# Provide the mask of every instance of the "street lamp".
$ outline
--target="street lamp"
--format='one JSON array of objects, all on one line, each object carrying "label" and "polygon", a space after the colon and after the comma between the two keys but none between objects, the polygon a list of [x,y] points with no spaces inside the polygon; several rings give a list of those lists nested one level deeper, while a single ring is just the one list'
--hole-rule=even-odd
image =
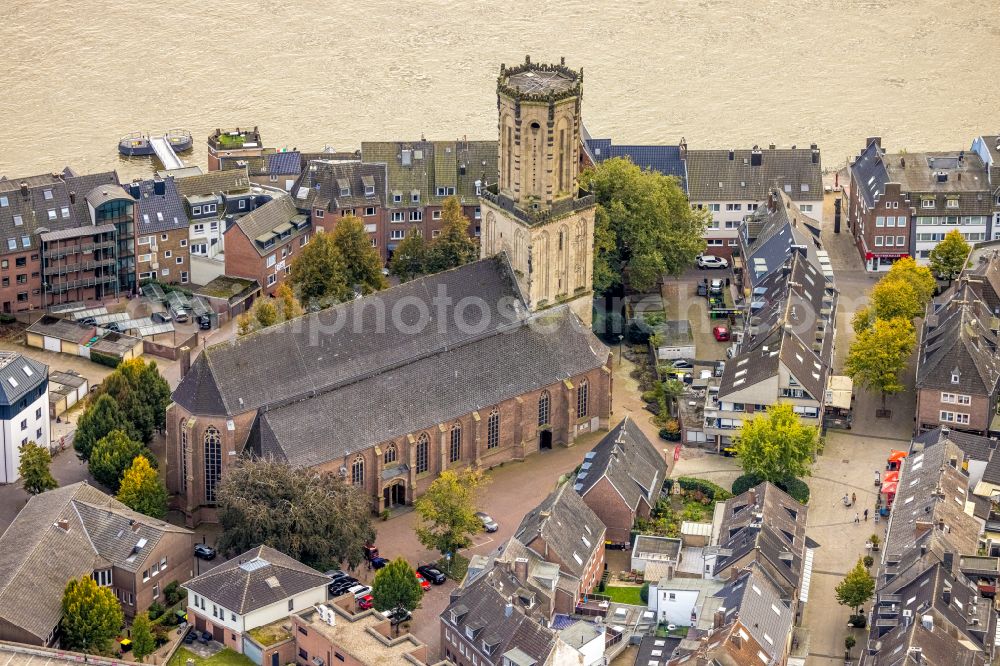
[{"label": "street lamp", "polygon": [[618,335],[619,345],[619,367],[621,366],[622,358],[622,354],[623,346],[622,348],[623,340],[624,335],[620,334]]}]

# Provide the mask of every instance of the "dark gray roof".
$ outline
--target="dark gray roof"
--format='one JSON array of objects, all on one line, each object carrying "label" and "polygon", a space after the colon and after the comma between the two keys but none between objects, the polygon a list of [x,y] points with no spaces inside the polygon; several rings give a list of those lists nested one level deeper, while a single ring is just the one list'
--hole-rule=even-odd
[{"label": "dark gray roof", "polygon": [[[512,650],[519,650],[539,664],[547,664],[556,643],[556,633],[525,613],[519,605],[507,608],[509,598],[517,590],[517,583],[499,568],[494,568],[460,592],[460,596],[454,598],[441,614],[442,623],[455,628],[464,641],[467,628],[472,629],[476,638],[469,641],[476,647],[480,662],[496,665],[503,663],[503,655]],[[491,655],[487,655],[483,650],[483,642],[495,645]],[[452,622],[453,611],[460,616],[457,623]]]},{"label": "dark gray roof", "polygon": [[791,630],[794,617],[787,596],[776,581],[763,570],[753,567],[727,582],[723,588],[715,595],[725,599],[722,606],[726,611],[725,625],[738,618],[740,623],[753,637],[758,644],[772,657],[783,654],[788,635]]},{"label": "dark gray roof", "polygon": [[284,151],[270,154],[266,156],[267,164],[267,171],[269,175],[298,175],[301,171],[302,166],[299,151]]},{"label": "dark gray roof", "polygon": [[[800,149],[720,150],[688,150],[686,159],[688,192],[691,201],[715,201],[738,200],[762,201],[766,198],[769,190],[776,186],[789,194],[795,201],[822,201],[823,195],[822,170],[819,149]],[[760,161],[760,166],[754,166],[755,152]]]},{"label": "dark gray roof", "polygon": [[[526,514],[514,534],[514,538],[530,548],[535,537],[543,539],[550,553],[554,553],[561,565],[578,578],[582,578],[591,557],[598,548],[603,547],[606,528],[598,517],[583,501],[567,482],[551,493],[537,506]],[[551,557],[544,557],[544,553],[537,553],[545,559],[552,562]]]},{"label": "dark gray roof", "polygon": [[643,498],[650,507],[654,506],[666,475],[666,463],[662,455],[633,421],[627,417],[599,442],[586,457],[575,482],[575,488],[584,497],[601,478],[606,478],[622,497],[626,505],[634,511]]},{"label": "dark gray roof", "polygon": [[273,252],[273,248],[265,250],[262,245],[256,242],[256,239],[275,230],[280,226],[291,222],[296,227],[308,218],[299,213],[290,197],[282,195],[256,208],[251,212],[239,218],[235,225],[247,238],[261,256]]},{"label": "dark gray roof", "polygon": [[15,352],[0,351],[0,405],[14,405],[23,397],[41,384],[47,381],[48,366],[28,357]]},{"label": "dark gray roof", "polygon": [[71,228],[67,228],[59,230],[40,234],[39,237],[44,242],[48,242],[86,236],[93,236],[105,233],[110,233],[116,231],[116,226],[112,224],[103,224],[105,225],[85,226]]},{"label": "dark gray roof", "polygon": [[944,440],[950,441],[962,450],[966,458],[984,462],[991,460],[996,442],[984,436],[939,427],[923,433],[913,438],[913,442],[918,442],[926,445],[935,444]]},{"label": "dark gray roof", "polygon": [[879,141],[870,141],[866,147],[857,157],[851,167],[851,173],[852,187],[857,188],[869,208],[874,207],[876,197],[880,197],[884,193],[885,185],[890,180],[883,159],[883,153]]},{"label": "dark gray roof", "polygon": [[[234,415],[298,399],[452,349],[481,336],[500,331],[510,323],[511,305],[520,301],[513,273],[504,257],[481,260],[453,270],[417,279],[392,288],[208,348],[198,359],[175,391],[173,399],[194,413],[221,413],[213,410],[224,406],[224,413]],[[433,300],[440,290],[456,303],[466,298],[480,298],[487,308],[486,319],[475,319],[475,307],[468,314],[468,326],[458,326],[453,309],[439,312]],[[431,314],[428,324],[420,334],[410,334],[406,328],[419,322],[417,306],[401,309],[402,321],[396,323],[386,316],[385,333],[371,334],[379,329],[379,312],[391,313],[400,303],[418,302]],[[201,394],[201,381],[214,382],[211,392],[220,402],[202,406],[195,397]],[[269,377],[268,385],[262,385],[258,377]]]},{"label": "dark gray roof", "polygon": [[783,192],[773,191],[767,205],[762,205],[742,223],[739,229],[739,239],[746,272],[753,287],[761,277],[781,268],[789,257],[792,246],[804,247],[808,258],[815,262],[817,258],[817,250],[820,246],[819,239],[819,230],[812,219],[802,213]]},{"label": "dark gray roof", "polygon": [[[985,191],[989,190],[988,176],[984,163],[977,153],[962,151],[948,151],[898,154],[884,154],[883,158],[889,181],[900,183],[903,192],[929,192],[952,193]],[[947,178],[943,180],[938,179],[940,174],[947,174]],[[987,208],[992,208],[991,202],[987,201]]]},{"label": "dark gray roof", "polygon": [[[0,617],[44,640],[60,620],[63,590],[70,579],[92,574],[94,570],[112,565],[135,571],[143,567],[152,546],[168,532],[191,534],[188,530],[133,512],[115,499],[82,482],[32,496],[0,538]],[[67,520],[67,530],[57,526],[60,520]],[[136,551],[134,559],[128,560],[144,538],[146,542]]]},{"label": "dark gray roof", "polygon": [[645,170],[650,170],[658,172],[664,175],[676,177],[679,181],[682,188],[686,189],[686,170],[679,146],[673,145],[656,146],[652,145],[613,145],[611,139],[587,139],[586,144],[588,149],[596,161],[600,162],[617,157],[626,157],[634,164]]},{"label": "dark gray roof", "polygon": [[[929,389],[981,395],[993,395],[1000,381],[1000,358],[997,354],[1000,338],[993,332],[992,313],[989,308],[978,296],[969,284],[963,282],[945,303],[932,308],[924,322],[919,353],[916,384],[919,389]],[[953,384],[951,378],[957,371],[959,383]]]},{"label": "dark gray roof", "polygon": [[[155,179],[146,179],[138,183],[140,193],[137,202],[138,210],[135,233],[138,236],[188,228],[189,222],[183,201],[176,188],[175,181],[171,175],[161,180]],[[157,182],[162,182],[163,194],[156,194],[155,188]]]},{"label": "dark gray roof", "polygon": [[[360,208],[384,205],[386,194],[386,164],[371,164],[358,161],[328,161],[316,160],[309,163],[291,190],[296,206],[301,210],[308,210],[318,208],[327,211],[348,208]],[[366,187],[370,183],[375,189],[371,196],[365,196]],[[349,192],[345,195],[341,195],[341,185],[346,185]]]},{"label": "dark gray roof", "polygon": [[179,193],[182,197],[215,194],[228,194],[242,192],[249,190],[251,185],[246,167],[214,171],[203,174],[176,178],[176,186]]},{"label": "dark gray roof", "polygon": [[[262,453],[275,455],[295,465],[313,465],[342,457],[381,442],[442,423],[477,410],[482,410],[543,386],[549,386],[602,365],[608,352],[567,308],[557,308],[520,323],[516,329],[481,337],[421,358],[409,359],[397,367],[380,370],[385,358],[366,375],[350,379],[349,383],[285,406],[272,407],[261,415],[259,446]],[[554,330],[541,332],[535,325],[546,321]]]},{"label": "dark gray roof", "polygon": [[184,587],[233,612],[245,614],[285,600],[303,592],[324,586],[329,583],[329,577],[266,545],[261,545],[234,558],[184,583]]}]

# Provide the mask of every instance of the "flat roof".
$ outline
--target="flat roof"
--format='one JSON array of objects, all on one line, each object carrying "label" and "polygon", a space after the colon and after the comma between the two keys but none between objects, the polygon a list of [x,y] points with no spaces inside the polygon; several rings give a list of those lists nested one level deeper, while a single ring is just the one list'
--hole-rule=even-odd
[{"label": "flat roof", "polygon": [[98,234],[115,232],[116,228],[113,224],[107,224],[103,225],[76,227],[40,234],[40,239],[45,242],[75,238],[85,236],[93,236]]},{"label": "flat roof", "polygon": [[[321,619],[318,612],[314,609],[299,614],[299,618],[315,631],[359,661],[372,666],[394,666],[406,662],[405,656],[423,645],[416,638],[409,634],[390,639],[379,633],[375,627],[384,624],[388,627],[388,621],[373,611],[367,611],[351,617],[336,606],[334,625],[330,625]],[[327,605],[331,610],[335,607],[332,603]]]}]

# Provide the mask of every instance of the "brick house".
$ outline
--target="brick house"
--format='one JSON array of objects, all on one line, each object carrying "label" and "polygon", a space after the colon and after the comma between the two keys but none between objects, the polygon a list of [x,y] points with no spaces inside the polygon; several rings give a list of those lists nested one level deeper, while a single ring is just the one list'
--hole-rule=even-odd
[{"label": "brick house", "polygon": [[587,505],[601,520],[607,528],[606,539],[611,544],[628,544],[636,517],[648,518],[660,495],[667,467],[663,454],[655,448],[633,420],[627,417],[613,429],[586,455],[574,487]]},{"label": "brick house", "polygon": [[111,224],[70,228],[39,234],[42,257],[42,277],[46,305],[82,301],[93,301],[118,296],[119,287],[116,226]]},{"label": "brick house", "polygon": [[272,295],[288,275],[297,252],[308,243],[312,230],[309,217],[299,212],[290,196],[280,196],[238,219],[225,233],[225,274],[256,281],[260,284],[265,294]]},{"label": "brick house", "polygon": [[314,160],[309,162],[292,189],[292,195],[296,206],[302,213],[310,215],[314,226],[328,232],[334,229],[339,218],[348,215],[354,215],[362,221],[374,247],[378,250],[383,262],[388,261],[387,246],[389,235],[387,224],[388,214],[385,207],[386,195],[386,168],[384,164],[370,164],[357,161],[336,161]]},{"label": "brick house", "polygon": [[457,197],[465,215],[470,221],[469,235],[479,238],[481,214],[479,198],[484,182],[495,180],[498,170],[498,141],[427,141],[422,139],[418,141],[362,142],[362,162],[385,165],[387,182],[386,202],[388,235],[385,254],[388,258],[410,229],[417,229],[429,240],[434,238],[441,227],[441,211],[444,201],[451,196]]},{"label": "brick house", "polygon": [[270,201],[271,196],[254,194],[246,167],[239,169],[232,169],[182,177],[175,179],[176,189],[185,202],[185,211],[190,221],[189,250],[192,255],[211,258],[224,251],[224,233],[227,227],[227,219],[245,215],[266,201]]},{"label": "brick house", "polygon": [[212,633],[214,640],[239,653],[244,653],[244,636],[253,629],[287,618],[290,614],[327,601],[329,577],[272,548],[262,545],[235,557],[184,583],[188,593],[188,616],[195,629]]},{"label": "brick house", "polygon": [[989,282],[982,280],[996,272],[998,260],[994,258],[988,264],[977,267],[981,272],[977,275],[964,274],[943,297],[930,304],[921,329],[916,380],[917,397],[916,416],[917,433],[941,426],[984,435],[991,429],[1000,395],[1000,363],[996,354],[1000,343],[994,311],[981,296],[992,292]]},{"label": "brick house", "polygon": [[127,618],[143,612],[155,601],[162,601],[163,590],[170,582],[187,580],[193,573],[193,532],[132,511],[112,497],[82,481],[31,497],[0,539],[0,551],[6,555],[0,563],[0,640],[39,645],[57,644],[63,592],[70,579],[91,576],[100,586],[112,588]]},{"label": "brick house", "polygon": [[263,145],[257,126],[250,129],[246,128],[224,129],[216,129],[207,139],[208,150],[207,157],[208,171],[219,171],[222,167],[222,160],[226,158],[243,159],[259,158],[267,152]]},{"label": "brick house", "polygon": [[[611,406],[611,381],[607,349],[564,307],[534,314],[525,306],[505,254],[407,283],[260,331],[237,344],[225,343],[207,348],[180,382],[167,413],[166,481],[190,524],[215,519],[214,492],[220,478],[241,452],[271,455],[290,464],[336,473],[365,489],[375,511],[413,502],[443,470],[490,466],[525,458],[539,450],[572,443],[578,434],[606,428]],[[398,311],[402,302],[434,314],[428,328],[414,329],[411,322],[377,314]],[[435,299],[440,290],[453,303],[476,297],[486,310],[474,316],[475,326],[459,325],[470,316]],[[383,415],[373,420],[355,418],[365,412]],[[535,329],[544,320],[555,333]],[[237,255],[227,248],[227,261]],[[269,377],[266,387],[257,379]]]},{"label": "brick house", "polygon": [[220,160],[221,171],[233,169],[246,170],[251,182],[258,185],[280,188],[286,192],[291,192],[295,182],[301,173],[303,164],[301,155],[297,150],[287,151],[276,151],[270,149],[258,157],[227,157]]},{"label": "brick house", "polygon": [[190,279],[189,223],[184,204],[172,176],[132,182],[128,190],[136,200],[136,231],[135,242],[136,268],[138,280],[154,280],[169,284],[188,284]]}]

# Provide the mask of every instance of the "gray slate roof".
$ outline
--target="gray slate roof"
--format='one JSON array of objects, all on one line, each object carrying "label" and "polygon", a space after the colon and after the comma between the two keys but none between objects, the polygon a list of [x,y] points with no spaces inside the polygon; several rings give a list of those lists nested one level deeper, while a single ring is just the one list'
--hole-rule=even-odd
[{"label": "gray slate roof", "polygon": [[229,610],[242,615],[285,600],[303,592],[329,584],[329,577],[266,545],[260,545],[184,583],[184,587]]},{"label": "gray slate roof", "polygon": [[162,179],[164,194],[160,195],[155,193],[155,179],[148,179],[138,182],[140,194],[136,204],[139,209],[135,232],[137,236],[164,232],[188,228],[189,222],[183,200],[179,194],[172,176]]},{"label": "gray slate roof", "polygon": [[949,441],[960,448],[968,459],[984,462],[990,461],[997,442],[984,436],[938,427],[914,437],[912,441],[927,445],[936,444],[940,442]]},{"label": "gray slate roof", "polygon": [[[293,187],[292,193],[296,206],[301,210],[319,209],[329,211],[347,208],[362,208],[374,206],[384,206],[386,194],[386,166],[382,164],[370,164],[357,161],[328,161],[316,160],[309,163]],[[375,192],[370,196],[365,196],[366,184],[374,184]],[[341,184],[347,185],[349,191],[347,195],[341,195]],[[359,210],[356,214],[361,215],[364,210]]]},{"label": "gray slate roof", "polygon": [[[563,483],[559,488],[548,495],[540,504],[525,515],[514,534],[514,538],[522,544],[530,548],[533,540],[539,537],[543,539],[550,553],[554,553],[561,565],[577,578],[582,578],[591,557],[598,548],[603,547],[606,528],[598,517],[583,501],[568,483]],[[544,557],[544,553],[537,553],[545,559],[552,562],[551,557]]]},{"label": "gray slate roof", "polygon": [[267,164],[267,171],[269,175],[298,175],[301,171],[302,164],[299,151],[285,151],[270,154],[266,156]]},{"label": "gray slate roof", "polygon": [[248,238],[251,244],[261,256],[274,252],[273,248],[266,250],[256,242],[257,238],[271,231],[284,224],[289,223],[296,225],[306,219],[296,208],[290,196],[279,196],[238,219],[235,226]]},{"label": "gray slate roof", "polygon": [[818,149],[758,149],[761,165],[752,165],[754,150],[688,150],[686,160],[688,193],[691,201],[764,200],[772,186],[784,190],[786,184],[790,187],[788,194],[797,201],[821,201],[823,197],[822,168]]},{"label": "gray slate roof", "polygon": [[229,194],[248,191],[251,185],[246,167],[214,171],[203,174],[188,176],[176,179],[176,186],[179,193],[182,197],[193,196],[200,196],[214,194]]},{"label": "gray slate roof", "polygon": [[753,568],[727,583],[717,595],[726,599],[723,606],[726,610],[726,624],[738,618],[741,624],[770,656],[781,655],[794,619],[788,599],[774,579],[758,568]]},{"label": "gray slate roof", "polygon": [[[112,497],[82,482],[32,496],[0,538],[0,617],[44,640],[60,620],[63,591],[68,581],[113,564],[131,571],[143,569],[147,555],[166,532],[191,534],[188,530],[132,511]],[[130,555],[142,538],[147,541],[130,562]],[[68,530],[64,530],[56,524],[61,519],[68,520]]]},{"label": "gray slate roof", "polygon": [[48,366],[36,360],[18,353],[2,351],[0,355],[0,405],[15,405],[27,394],[47,380]]},{"label": "gray slate roof", "polygon": [[625,504],[635,511],[643,498],[650,507],[654,506],[666,475],[666,463],[662,455],[633,421],[628,416],[610,431],[588,454],[576,479],[576,491],[584,497],[601,478],[606,478],[622,497]]},{"label": "gray slate roof", "polygon": [[866,147],[857,157],[851,167],[851,173],[852,187],[857,187],[869,209],[874,207],[876,195],[880,197],[884,191],[886,183],[890,181],[883,159],[883,153],[879,141],[870,141]]},{"label": "gray slate roof", "polygon": [[674,145],[655,146],[651,145],[613,145],[611,139],[586,139],[586,146],[597,163],[617,157],[626,157],[634,164],[645,170],[649,170],[677,178],[682,188],[686,190],[686,172],[685,163],[681,156],[680,146]]}]

